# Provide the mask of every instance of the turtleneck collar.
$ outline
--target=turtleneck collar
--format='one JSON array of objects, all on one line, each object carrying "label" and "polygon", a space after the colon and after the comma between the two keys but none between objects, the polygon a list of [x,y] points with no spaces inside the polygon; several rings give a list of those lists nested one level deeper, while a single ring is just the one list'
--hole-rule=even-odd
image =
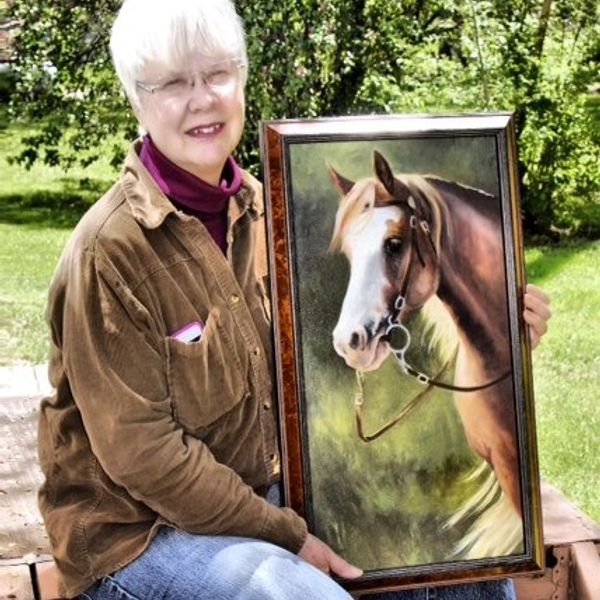
[{"label": "turtleneck collar", "polygon": [[214,186],[178,166],[161,153],[148,134],[144,138],[140,154],[140,159],[162,192],[178,207],[184,209],[190,209],[202,219],[202,215],[209,215],[222,212],[226,210],[230,196],[237,194],[242,186],[242,176],[240,168],[232,157],[228,157],[221,176],[221,182],[219,186]]}]

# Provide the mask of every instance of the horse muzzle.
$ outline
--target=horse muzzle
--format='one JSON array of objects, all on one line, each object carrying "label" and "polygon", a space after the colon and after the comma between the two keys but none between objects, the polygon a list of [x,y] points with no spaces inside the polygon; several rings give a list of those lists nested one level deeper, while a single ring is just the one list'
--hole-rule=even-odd
[{"label": "horse muzzle", "polygon": [[345,361],[348,366],[355,369],[363,371],[370,371],[378,369],[389,354],[389,349],[388,345],[385,341],[384,335],[385,329],[381,329],[377,334],[372,335],[368,327],[362,326],[351,331],[348,331],[338,326],[334,329],[333,336],[333,345],[335,350]]}]

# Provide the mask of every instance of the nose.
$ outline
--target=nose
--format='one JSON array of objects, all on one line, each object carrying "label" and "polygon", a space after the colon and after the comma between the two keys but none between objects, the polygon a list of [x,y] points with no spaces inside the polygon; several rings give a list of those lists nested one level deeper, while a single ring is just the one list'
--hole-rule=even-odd
[{"label": "nose", "polygon": [[340,356],[344,357],[353,351],[360,351],[364,349],[368,341],[368,332],[363,326],[348,334],[340,335],[341,334],[334,329],[333,336],[333,344],[336,351]]},{"label": "nose", "polygon": [[190,90],[189,102],[190,108],[203,109],[211,106],[216,101],[216,96],[212,89],[203,81],[202,76],[196,75],[194,81],[194,83]]}]

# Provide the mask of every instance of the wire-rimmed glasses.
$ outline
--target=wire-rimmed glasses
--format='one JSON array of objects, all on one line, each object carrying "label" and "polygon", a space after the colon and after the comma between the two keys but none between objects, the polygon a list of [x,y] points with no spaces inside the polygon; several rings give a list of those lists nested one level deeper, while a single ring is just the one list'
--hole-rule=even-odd
[{"label": "wire-rimmed glasses", "polygon": [[137,81],[136,86],[148,93],[159,97],[180,99],[190,95],[195,88],[198,78],[211,91],[218,95],[228,95],[236,89],[240,81],[242,72],[246,66],[245,62],[239,59],[228,59],[213,63],[202,70],[191,73],[175,73],[161,81],[154,83]]}]

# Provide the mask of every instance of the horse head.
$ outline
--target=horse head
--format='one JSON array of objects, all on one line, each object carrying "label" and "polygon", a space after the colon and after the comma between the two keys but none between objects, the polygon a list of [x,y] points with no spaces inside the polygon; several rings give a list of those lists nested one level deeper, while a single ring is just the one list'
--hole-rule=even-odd
[{"label": "horse head", "polygon": [[439,262],[437,256],[439,233],[439,220],[427,186],[418,184],[424,178],[395,176],[385,158],[375,150],[374,155],[375,176],[354,183],[330,167],[330,174],[341,198],[332,239],[332,248],[341,250],[350,262],[350,278],[339,318],[333,333],[334,348],[351,367],[363,370],[376,370],[389,354],[388,337],[385,332],[393,321],[404,318],[411,311],[421,307],[436,291],[439,283]]}]

